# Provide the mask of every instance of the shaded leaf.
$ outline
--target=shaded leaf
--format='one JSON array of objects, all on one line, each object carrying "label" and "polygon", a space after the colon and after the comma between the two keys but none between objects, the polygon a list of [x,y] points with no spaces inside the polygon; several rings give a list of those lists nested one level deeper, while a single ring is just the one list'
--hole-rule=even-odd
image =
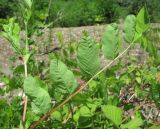
[{"label": "shaded leaf", "polygon": [[153,83],[150,89],[151,90],[151,94],[152,98],[157,105],[160,105],[160,85],[158,84]]}]

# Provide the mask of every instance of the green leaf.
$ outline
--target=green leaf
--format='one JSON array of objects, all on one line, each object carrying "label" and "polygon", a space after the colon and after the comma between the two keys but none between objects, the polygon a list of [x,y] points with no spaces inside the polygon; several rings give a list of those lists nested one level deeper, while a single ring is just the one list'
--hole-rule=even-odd
[{"label": "green leaf", "polygon": [[51,114],[51,118],[54,120],[61,121],[62,120],[62,116],[60,111],[56,111]]},{"label": "green leaf", "polygon": [[83,106],[79,109],[80,115],[80,116],[89,117],[93,116],[92,115],[91,111],[90,110],[87,106]]},{"label": "green leaf", "polygon": [[121,124],[122,120],[122,115],[123,111],[119,108],[115,106],[111,105],[104,105],[100,107],[102,108],[102,110],[107,118],[112,121],[116,126],[117,124],[117,126]]},{"label": "green leaf", "polygon": [[26,129],[28,129],[32,123],[39,120],[39,116],[35,115],[33,112],[29,111],[27,111],[26,118],[27,118],[25,126]]},{"label": "green leaf", "polygon": [[32,5],[32,0],[24,0],[24,1],[29,8],[31,9]]},{"label": "green leaf", "polygon": [[143,37],[145,36],[141,37],[141,41],[140,44],[143,49],[144,47],[144,51],[145,50],[152,56],[156,58],[157,56],[157,50],[155,45],[150,41],[148,41],[150,40],[146,38],[148,37]]},{"label": "green leaf", "polygon": [[50,64],[50,72],[51,78],[54,84],[55,91],[65,94],[67,93],[71,93],[76,89],[78,85],[77,81],[74,76],[73,72],[69,70],[65,64],[59,60],[55,59],[53,59]]},{"label": "green leaf", "polygon": [[120,43],[119,45],[118,31],[118,27],[116,23],[114,23],[109,25],[108,25],[105,32],[103,37],[102,40],[102,49],[103,53],[107,59],[113,60],[118,54],[119,52],[119,47]]},{"label": "green leaf", "polygon": [[136,77],[136,80],[140,85],[142,81],[140,77]]},{"label": "green leaf", "polygon": [[132,43],[134,39],[135,32],[136,22],[136,17],[133,15],[128,15],[125,20],[124,25],[124,36],[125,40],[129,43]]},{"label": "green leaf", "polygon": [[122,125],[121,124],[121,129],[140,129],[140,127],[143,123],[142,119],[140,118],[135,118],[133,119],[127,123]]},{"label": "green leaf", "polygon": [[24,80],[24,90],[25,94],[29,96],[30,97],[32,101],[31,104],[33,112],[35,112],[37,114],[45,114],[48,110],[49,112],[49,110],[51,106],[50,103],[51,105],[51,99],[47,91],[41,87],[42,82],[37,78],[30,76],[28,77]]},{"label": "green leaf", "polygon": [[92,123],[91,117],[93,116],[90,110],[87,106],[84,106],[80,107],[80,109],[76,111],[76,112],[73,117],[74,121],[77,123],[77,127],[80,128],[86,128],[91,127],[91,121]]},{"label": "green leaf", "polygon": [[18,23],[15,23],[15,18],[10,18],[9,21],[9,23],[5,25],[3,25],[4,32],[2,32],[2,34],[10,43],[14,49],[14,51],[20,54],[23,52],[21,52],[20,43],[20,28]]},{"label": "green leaf", "polygon": [[142,37],[142,33],[135,32],[135,34],[133,42],[139,42],[140,38]]},{"label": "green leaf", "polygon": [[78,47],[78,64],[80,68],[87,76],[88,77],[92,76],[97,73],[100,68],[100,62],[99,53],[98,46],[97,48],[95,41],[89,36],[87,35],[82,38]]},{"label": "green leaf", "polygon": [[3,129],[9,129],[10,128],[10,124],[13,117],[14,112],[12,111],[12,107],[8,104],[6,100],[2,99],[0,99],[0,128]]},{"label": "green leaf", "polygon": [[155,84],[153,83],[150,89],[151,90],[150,94],[151,93],[152,98],[158,106],[159,104],[160,106],[160,84]]},{"label": "green leaf", "polygon": [[160,125],[158,126],[159,125],[154,125],[149,128],[150,129],[160,129]]},{"label": "green leaf", "polygon": [[142,33],[146,31],[149,27],[149,23],[150,21],[147,9],[145,8],[147,7],[143,7],[139,12],[136,18],[136,30],[138,33]]}]

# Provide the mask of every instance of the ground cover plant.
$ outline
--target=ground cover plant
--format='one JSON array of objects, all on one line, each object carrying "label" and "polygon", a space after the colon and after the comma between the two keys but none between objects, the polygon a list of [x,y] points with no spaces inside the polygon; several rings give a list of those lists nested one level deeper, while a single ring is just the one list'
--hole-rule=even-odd
[{"label": "ground cover plant", "polygon": [[[21,63],[13,69],[13,75],[8,77],[4,75],[0,77],[0,93],[2,96],[6,96],[8,92],[12,91],[16,89],[21,89],[20,95],[15,97],[13,95],[11,98],[1,97],[0,102],[0,128],[5,129],[60,129],[80,129],[84,128],[89,129],[139,129],[143,128],[158,129],[160,128],[159,124],[160,89],[159,85],[160,81],[159,66],[160,58],[158,50],[150,40],[151,39],[147,37],[150,30],[150,21],[146,6],[142,8],[137,15],[128,15],[125,20],[124,24],[123,35],[119,33],[119,26],[115,23],[107,25],[106,29],[102,38],[101,42],[97,42],[85,31],[79,43],[73,43],[65,44],[63,40],[63,35],[59,32],[58,39],[59,37],[60,46],[49,52],[42,54],[48,54],[49,64],[45,62],[40,62],[36,59],[37,53],[36,49],[37,41],[32,38],[35,33],[41,29],[45,29],[50,25],[45,25],[40,28],[35,27],[33,20],[32,0],[22,0],[21,6],[24,27],[21,28],[15,17],[9,19],[8,23],[3,26],[3,32],[1,33],[10,43],[16,53],[16,57]],[[139,61],[131,58],[129,59],[127,64],[123,63],[122,58],[129,53],[129,49],[135,46],[138,43],[142,48],[148,52],[150,57],[146,64],[140,65],[135,65],[134,62]],[[111,62],[106,64],[101,62],[101,56],[103,56]],[[20,33],[24,28],[25,37],[20,37]],[[127,44],[128,47],[122,48],[124,40]]]}]

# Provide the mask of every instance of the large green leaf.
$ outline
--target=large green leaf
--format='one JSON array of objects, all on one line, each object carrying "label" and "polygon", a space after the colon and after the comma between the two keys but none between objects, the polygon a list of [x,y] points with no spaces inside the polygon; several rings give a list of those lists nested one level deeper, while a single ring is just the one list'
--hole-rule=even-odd
[{"label": "large green leaf", "polygon": [[77,81],[74,76],[73,72],[69,70],[65,64],[59,60],[55,59],[54,58],[51,62],[50,67],[50,72],[51,78],[53,82],[55,87],[54,88],[56,92],[59,92],[64,94],[68,93],[72,93],[77,87],[78,85]]},{"label": "large green leaf", "polygon": [[116,126],[117,124],[117,126],[121,124],[122,120],[122,115],[123,111],[119,108],[115,106],[111,105],[104,105],[100,107],[102,108],[102,110],[107,118],[112,121]]},{"label": "large green leaf", "polygon": [[108,25],[104,34],[102,41],[102,50],[106,58],[112,60],[118,55],[119,51],[119,44],[118,31],[118,27],[116,23],[114,23],[109,25]]},{"label": "large green leaf", "polygon": [[142,119],[140,118],[135,118],[133,119],[127,123],[122,125],[121,124],[121,129],[142,129],[140,127],[143,123]]},{"label": "large green leaf", "polygon": [[136,30],[138,33],[142,33],[146,31],[149,27],[149,22],[150,22],[148,13],[146,7],[143,7],[139,12],[136,18]]},{"label": "large green leaf", "polygon": [[136,30],[135,26],[136,28],[136,17],[133,15],[128,15],[125,20],[124,25],[124,36],[125,40],[129,43],[133,42],[135,33],[135,28]]},{"label": "large green leaf", "polygon": [[45,114],[48,110],[49,112],[49,110],[51,106],[50,103],[51,105],[51,99],[48,93],[45,89],[41,87],[42,83],[39,79],[31,76],[27,77],[24,81],[24,90],[25,94],[29,96],[30,97],[32,101],[31,104],[33,112],[35,112],[37,114]]},{"label": "large green leaf", "polygon": [[90,36],[86,35],[81,39],[79,46],[78,47],[78,64],[80,68],[86,75],[90,77],[91,76],[92,76],[96,73],[97,73],[100,68],[100,64],[99,51],[97,46],[95,42]]}]

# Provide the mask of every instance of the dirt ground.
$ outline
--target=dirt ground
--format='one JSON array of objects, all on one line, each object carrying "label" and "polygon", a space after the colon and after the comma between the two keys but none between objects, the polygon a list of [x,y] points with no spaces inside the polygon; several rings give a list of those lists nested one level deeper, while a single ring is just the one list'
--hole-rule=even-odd
[{"label": "dirt ground", "polygon": [[[46,29],[42,35],[41,36],[37,36],[31,37],[35,39],[39,53],[42,53],[48,50],[52,49],[59,44],[58,36],[60,32],[61,34],[62,32],[64,42],[76,41],[77,42],[79,41],[83,33],[83,31],[87,31],[96,41],[100,41],[104,31],[107,25],[99,25],[95,26],[91,26],[79,27],[61,28],[54,28],[50,30]],[[7,40],[2,37],[0,37],[0,72],[3,73],[7,74],[11,74],[10,68],[13,64],[17,64],[17,62],[15,63],[13,59],[11,62],[11,58],[12,60],[14,56],[14,53],[11,46]],[[131,50],[131,54],[138,55],[143,54],[144,52],[139,49],[141,47],[137,46],[136,45],[136,49]],[[119,27],[121,31],[122,30],[123,25],[120,25]],[[21,34],[21,37],[23,37],[23,34]],[[144,56],[143,57],[146,55],[144,53]],[[123,32],[119,32],[121,33]]]}]

